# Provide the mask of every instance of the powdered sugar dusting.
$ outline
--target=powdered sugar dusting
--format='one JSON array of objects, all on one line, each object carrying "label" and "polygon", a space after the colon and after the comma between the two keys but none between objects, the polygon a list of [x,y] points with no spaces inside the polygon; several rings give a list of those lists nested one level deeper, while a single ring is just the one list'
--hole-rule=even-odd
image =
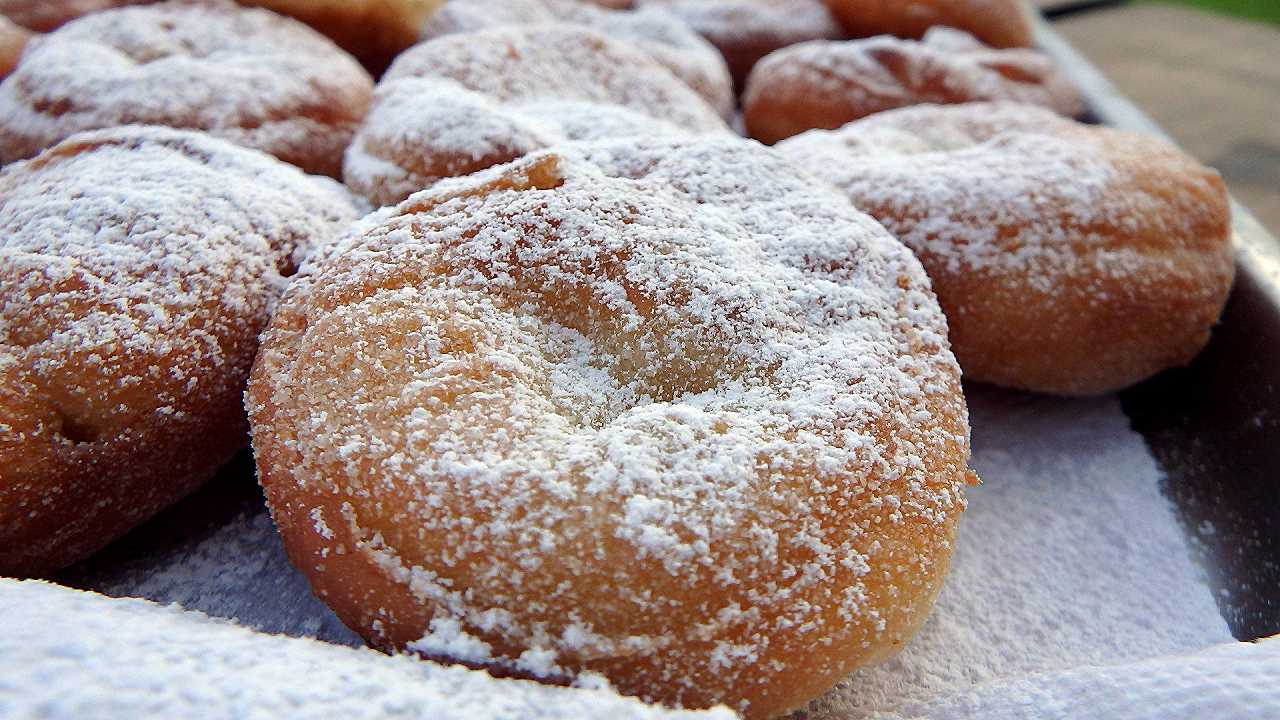
[{"label": "powdered sugar dusting", "polygon": [[0,612],[6,619],[6,631],[0,638],[0,706],[7,716],[62,719],[152,716],[195,718],[253,717],[468,720],[580,718],[730,720],[735,714],[722,708],[704,712],[683,712],[648,706],[603,688],[589,690],[551,687],[524,681],[495,679],[485,673],[304,640],[260,634],[174,606],[164,607],[140,600],[113,600],[44,583],[0,579]]},{"label": "powdered sugar dusting", "polygon": [[[451,180],[369,218],[330,254],[309,264],[274,322],[249,396],[264,482],[280,522],[319,503],[342,510],[341,544],[408,589],[417,602],[503,654],[495,663],[607,669],[618,656],[653,667],[633,692],[668,692],[668,697],[704,698],[703,668],[715,663],[724,685],[756,698],[775,676],[801,671],[836,675],[910,629],[940,579],[967,472],[964,414],[941,315],[917,262],[878,226],[754,143],[729,138],[686,143],[634,142],[566,147],[467,179]],[[460,643],[451,626],[431,629],[428,645]]]},{"label": "powdered sugar dusting", "polygon": [[971,690],[946,693],[907,705],[899,710],[874,715],[879,720],[919,720],[923,718],[982,718],[986,720],[1023,720],[1031,711],[1036,717],[1075,720],[1103,717],[1130,720],[1201,720],[1206,717],[1227,720],[1248,720],[1280,716],[1280,694],[1276,690],[1276,678],[1280,676],[1280,641],[1270,640],[1256,643],[1225,643],[1197,652],[1160,657],[1120,665],[1090,666],[1054,673],[1034,674],[1010,679]]},{"label": "powdered sugar dusting", "polygon": [[374,109],[347,154],[346,181],[357,191],[379,204],[392,204],[444,177],[473,172],[567,140],[590,140],[624,136],[729,132],[713,108],[651,58],[640,51],[576,25],[545,25],[527,28],[509,27],[442,37],[416,46],[399,57],[380,83]]},{"label": "powdered sugar dusting", "polygon": [[577,0],[451,0],[431,17],[423,28],[422,37],[428,39],[452,33],[473,31],[504,25],[528,25],[554,23],[570,23],[590,27],[609,37],[627,42],[644,51],[693,89],[726,118],[731,118],[735,110],[736,100],[728,70],[718,51],[677,18],[657,7],[631,11],[606,10]]},{"label": "powdered sugar dusting", "polygon": [[72,22],[33,45],[12,76],[0,86],[0,155],[6,162],[30,156],[77,131],[131,124],[152,124],[203,130],[237,143],[266,151],[313,172],[337,174],[343,151],[369,104],[373,81],[359,65],[327,39],[300,23],[263,10],[241,8],[233,3],[216,0],[208,3],[174,2],[95,13]]},{"label": "powdered sugar dusting", "polygon": [[[860,208],[874,215],[912,249],[929,257],[931,266],[946,272],[1015,273],[1031,287],[1046,293],[1069,276],[1122,274],[1147,260],[1141,247],[1114,244],[1112,236],[1130,225],[1134,216],[1153,215],[1159,199],[1136,191],[1119,197],[1114,188],[1127,182],[1111,144],[1128,142],[1038,108],[1010,103],[974,104],[948,107],[922,106],[883,113],[852,123],[835,132],[811,131],[777,144],[778,151],[837,185]],[[1145,139],[1132,138],[1151,153],[1171,154]]]},{"label": "powdered sugar dusting", "polygon": [[1229,199],[1220,175],[1157,138],[1078,123],[1041,108],[1008,103],[922,105],[873,115],[833,131],[810,131],[776,145],[781,153],[836,184],[855,206],[880,220],[918,255],[930,275],[952,327],[951,341],[968,377],[1008,386],[1071,395],[1099,394],[1126,387],[1167,368],[1187,364],[1204,348],[1227,300],[1233,277]]}]

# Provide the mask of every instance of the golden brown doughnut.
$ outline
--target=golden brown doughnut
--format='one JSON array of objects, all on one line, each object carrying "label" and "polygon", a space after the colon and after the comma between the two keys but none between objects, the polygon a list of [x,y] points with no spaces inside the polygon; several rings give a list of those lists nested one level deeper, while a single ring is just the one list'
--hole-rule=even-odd
[{"label": "golden brown doughnut", "polygon": [[8,76],[17,64],[21,55],[32,35],[30,31],[15,24],[0,14],[0,80]]},{"label": "golden brown doughnut", "polygon": [[1078,123],[1038,107],[977,103],[951,106],[919,106],[875,115],[833,131],[813,130],[777,144],[778,151],[835,184],[860,209],[873,215],[917,253],[930,275],[951,327],[951,342],[967,378],[1017,388],[1066,395],[1099,394],[1123,388],[1164,369],[1188,363],[1205,345],[1226,301],[1234,273],[1228,197],[1220,176],[1158,139]]},{"label": "golden brown doughnut", "polygon": [[149,3],[155,0],[0,0],[0,13],[19,25],[38,32],[49,32],[69,21],[87,14],[128,5]]},{"label": "golden brown doughnut", "polygon": [[213,0],[203,3],[175,2],[105,11],[76,19],[31,46],[12,75],[0,85],[0,161],[24,159],[79,131],[131,124],[150,124],[202,130],[245,146],[263,150],[310,172],[339,175],[343,152],[369,105],[373,82],[367,72],[329,40],[296,21],[263,10],[242,8],[232,3]]},{"label": "golden brown doughnut", "polygon": [[717,111],[648,54],[578,25],[556,24],[525,27],[505,26],[477,32],[452,34],[419,44],[400,56],[379,83],[373,108],[347,152],[344,177],[348,185],[377,205],[393,204],[441,179],[474,172],[565,141],[635,136],[730,132]]},{"label": "golden brown doughnut", "polygon": [[968,471],[967,412],[941,314],[918,262],[880,226],[758,144],[726,136],[685,141],[613,141],[542,151],[471,176],[448,180],[372,216],[302,272],[283,299],[264,340],[247,395],[260,478],[292,559],[343,621],[374,645],[556,683],[601,674],[619,691],[668,705],[700,708],[723,702],[755,719],[800,707],[857,668],[895,654],[923,622],[946,571]]},{"label": "golden brown doughnut", "polygon": [[572,23],[592,28],[611,38],[629,43],[646,52],[700,95],[726,119],[732,119],[736,110],[736,99],[731,78],[723,59],[715,48],[671,14],[656,8],[634,11],[607,10],[575,0],[451,0],[423,26],[422,39],[430,39],[457,32],[468,32],[506,25],[526,25],[549,23]]},{"label": "golden brown doughnut", "polygon": [[664,8],[675,14],[719,49],[727,63],[736,86],[741,88],[755,63],[770,52],[793,44],[821,39],[838,39],[846,35],[821,0],[636,0],[636,6],[644,8]]},{"label": "golden brown doughnut", "polygon": [[416,43],[422,26],[445,0],[239,0],[241,4],[258,6],[299,19],[328,37],[363,63],[373,72],[379,73],[387,67],[396,55]]},{"label": "golden brown doughnut", "polygon": [[197,487],[246,443],[241,395],[268,312],[293,267],[312,244],[327,239],[355,213],[350,194],[331,180],[311,177],[268,156],[197,133],[159,128],[126,127],[75,135],[32,160],[9,166],[0,174],[0,404],[6,411],[0,422],[0,575],[42,576],[90,554]]},{"label": "golden brown doughnut", "polygon": [[951,104],[978,101],[1008,101],[1045,106],[1069,117],[1082,114],[1085,106],[1077,88],[1044,54],[1028,49],[995,50],[981,44],[972,35],[948,28],[932,28],[922,41],[903,40],[888,36],[842,42],[817,41],[788,47],[771,54],[758,64],[749,79],[743,101],[745,126],[752,137],[771,144],[809,129],[835,129],[851,121],[882,111],[918,104]]},{"label": "golden brown doughnut", "polygon": [[933,26],[947,26],[968,32],[986,44],[997,48],[1030,47],[1034,41],[1029,4],[1024,0],[825,0],[832,13],[852,36],[863,37],[887,34],[908,38],[920,38]]}]

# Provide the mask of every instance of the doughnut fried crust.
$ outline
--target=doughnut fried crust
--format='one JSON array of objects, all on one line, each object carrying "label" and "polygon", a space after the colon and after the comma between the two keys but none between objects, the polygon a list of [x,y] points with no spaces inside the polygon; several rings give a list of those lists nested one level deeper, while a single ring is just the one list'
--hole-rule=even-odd
[{"label": "doughnut fried crust", "polygon": [[259,473],[290,555],[337,614],[373,644],[554,682],[600,673],[625,694],[696,709],[724,702],[756,719],[798,708],[858,667],[893,655],[922,624],[946,571],[969,472],[967,414],[942,315],[915,258],[875,223],[756,143],[724,140],[617,142],[563,146],[470,177],[449,180],[370,217],[291,285],[265,338],[248,394]]}]

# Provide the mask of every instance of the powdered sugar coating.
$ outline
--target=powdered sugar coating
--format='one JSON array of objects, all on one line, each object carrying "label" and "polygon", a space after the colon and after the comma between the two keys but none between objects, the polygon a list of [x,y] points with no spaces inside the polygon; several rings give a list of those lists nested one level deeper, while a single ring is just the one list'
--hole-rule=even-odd
[{"label": "powdered sugar coating", "polygon": [[727,62],[735,82],[741,87],[756,62],[772,51],[797,43],[820,39],[836,39],[844,37],[844,33],[822,0],[636,0],[637,7],[666,9],[680,18],[719,49]]},{"label": "powdered sugar coating", "polygon": [[504,25],[526,25],[556,23],[572,23],[592,28],[609,37],[629,43],[649,54],[700,95],[726,119],[731,119],[736,109],[736,99],[728,69],[718,51],[674,16],[658,8],[629,11],[608,10],[575,0],[451,0],[428,20],[421,35],[426,39],[459,32],[469,32]]},{"label": "powdered sugar coating", "polygon": [[582,27],[562,24],[525,27],[509,26],[439,38],[420,44],[400,56],[379,84],[373,109],[348,152],[344,178],[354,190],[380,205],[393,204],[443,178],[465,174],[515,159],[533,150],[572,140],[593,140],[613,137],[729,132],[715,110],[646,53]]},{"label": "powdered sugar coating", "polygon": [[526,720],[606,717],[621,720],[731,720],[735,714],[723,708],[695,713],[651,707],[604,689],[555,688],[523,681],[495,679],[485,673],[299,639],[261,634],[172,605],[163,606],[136,599],[111,599],[50,584],[0,579],[0,611],[6,619],[6,632],[0,635],[0,706],[8,717],[39,717],[54,720],[115,719],[125,717],[177,717],[197,720],[247,717],[312,718],[460,720]]},{"label": "powdered sugar coating", "polygon": [[902,40],[888,36],[841,42],[816,41],[788,47],[770,55],[757,65],[749,80],[743,101],[746,126],[752,136],[769,144],[813,128],[833,129],[874,113],[917,104],[951,104],[978,101],[1007,101],[1043,106],[1070,117],[1083,113],[1083,101],[1073,83],[1042,53],[1029,49],[994,50],[961,31],[941,27],[931,29],[922,41]]},{"label": "powdered sugar coating", "polygon": [[315,243],[327,240],[356,213],[349,193],[332,181],[309,177],[273,158],[195,133],[157,128],[127,127],[77,135],[33,160],[7,167],[0,176],[0,394],[7,411],[0,423],[0,574],[31,574],[51,571],[88,554],[197,486],[244,444],[245,423],[240,396],[256,351],[258,337],[287,275]]},{"label": "powdered sugar coating", "polygon": [[24,159],[79,131],[131,124],[148,124],[202,130],[247,147],[263,150],[310,172],[338,175],[343,151],[368,107],[373,81],[357,63],[327,39],[298,22],[263,10],[248,9],[220,0],[202,3],[176,1],[155,5],[111,10],[86,16],[61,27],[25,53],[16,71],[0,87],[0,161]]},{"label": "powdered sugar coating", "polygon": [[973,103],[950,106],[924,105],[877,114],[832,131],[814,130],[778,143],[776,150],[836,185],[858,207],[878,219],[922,258],[947,312],[958,357],[971,377],[1025,389],[1072,394],[1104,392],[1124,387],[1159,370],[1189,361],[1204,345],[1226,299],[1233,275],[1228,200],[1220,176],[1158,139],[1080,124],[1038,107],[1008,103]]},{"label": "powdered sugar coating", "polygon": [[793,708],[828,688],[853,667],[892,654],[923,619],[942,578],[968,472],[965,411],[943,319],[916,260],[876,224],[755,143],[727,138],[694,142],[632,141],[561,147],[471,177],[448,181],[370,217],[328,255],[307,265],[273,321],[248,394],[260,475],[291,555],[342,619],[379,646],[406,647],[541,678],[600,672],[624,692],[696,708],[724,701],[758,718]]}]

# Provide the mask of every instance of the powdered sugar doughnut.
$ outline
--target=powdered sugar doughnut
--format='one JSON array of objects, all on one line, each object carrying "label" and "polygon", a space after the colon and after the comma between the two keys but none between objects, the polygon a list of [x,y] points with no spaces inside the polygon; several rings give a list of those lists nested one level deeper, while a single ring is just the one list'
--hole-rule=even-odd
[{"label": "powdered sugar doughnut", "polygon": [[1103,393],[1125,387],[1164,369],[1187,363],[1202,349],[1225,303],[1233,278],[1229,203],[1220,176],[1157,139],[1076,123],[1044,109],[1014,104],[976,104],[949,106],[921,106],[879,114],[833,131],[810,131],[776,145],[780,152],[836,184],[857,207],[873,215],[916,252],[928,271],[949,320],[955,352],[968,378],[1017,388],[1070,395]]},{"label": "powdered sugar doughnut", "polygon": [[753,718],[771,717],[813,699],[854,669],[897,652],[923,621],[944,576],[969,471],[966,411],[943,319],[917,261],[881,227],[756,143],[727,137],[686,142],[624,141],[543,151],[472,176],[445,181],[369,218],[331,253],[307,266],[286,294],[268,332],[247,393],[261,481],[289,552],[324,601],[373,644],[554,682],[598,672],[625,694],[692,709],[724,702]]},{"label": "powdered sugar doughnut", "polygon": [[419,32],[423,25],[442,4],[445,0],[239,0],[242,4],[258,6],[299,19],[321,32],[357,58],[374,72],[382,72],[397,55],[420,40]]},{"label": "powdered sugar doughnut", "polygon": [[8,76],[13,70],[32,35],[30,31],[16,25],[0,14],[0,80]]},{"label": "powdered sugar doughnut", "polygon": [[28,157],[78,131],[130,124],[151,124],[202,130],[245,146],[263,150],[314,173],[339,174],[343,152],[369,104],[373,80],[352,58],[305,25],[263,10],[241,8],[231,3],[213,1],[205,3],[176,2],[106,11],[74,20],[26,51],[14,73],[0,85],[0,158],[6,162]]},{"label": "powdered sugar doughnut", "polygon": [[0,0],[0,13],[19,25],[40,32],[49,32],[69,21],[87,14],[122,6],[150,2],[154,0]]},{"label": "powdered sugar doughnut", "polygon": [[546,23],[571,23],[590,27],[609,37],[629,43],[646,52],[700,95],[725,118],[731,119],[736,109],[736,98],[725,62],[716,49],[672,15],[657,8],[638,11],[616,11],[603,9],[575,0],[451,0],[424,25],[423,38],[428,39],[456,32],[466,32],[504,25]]},{"label": "powdered sugar doughnut", "polygon": [[836,39],[844,37],[844,32],[821,0],[636,0],[639,7],[667,8],[719,49],[726,61],[736,85],[741,88],[755,63],[770,52],[792,44],[820,39]]},{"label": "powdered sugar doughnut", "polygon": [[947,26],[968,32],[992,47],[1031,47],[1033,38],[1030,4],[1022,0],[825,0],[832,13],[852,36],[861,37],[887,34],[908,38],[921,38],[933,26]]},{"label": "powdered sugar doughnut", "polygon": [[349,186],[378,205],[391,205],[445,177],[468,174],[565,141],[648,135],[681,135],[729,131],[717,112],[667,70],[642,51],[579,26],[564,24],[526,27],[506,26],[478,32],[449,35],[423,43],[400,55],[379,84],[373,108],[347,153],[344,177]]},{"label": "powdered sugar doughnut", "polygon": [[350,195],[333,181],[310,177],[274,159],[200,134],[159,128],[128,127],[76,135],[33,160],[9,166],[0,175],[0,405],[6,409],[0,424],[0,575],[32,576],[48,573],[84,557],[198,486],[246,443],[241,395],[269,310],[291,269],[313,242],[326,239],[355,214]]},{"label": "powdered sugar doughnut", "polygon": [[923,42],[896,39],[890,36],[843,42],[815,41],[778,50],[758,64],[750,77],[744,99],[744,118],[749,135],[769,144],[813,128],[833,129],[868,115],[905,106],[930,103],[949,104],[977,101],[1010,101],[1045,106],[1067,116],[1078,116],[1085,109],[1078,90],[1047,56],[1030,49],[993,50],[966,33],[942,27],[930,29]]}]

